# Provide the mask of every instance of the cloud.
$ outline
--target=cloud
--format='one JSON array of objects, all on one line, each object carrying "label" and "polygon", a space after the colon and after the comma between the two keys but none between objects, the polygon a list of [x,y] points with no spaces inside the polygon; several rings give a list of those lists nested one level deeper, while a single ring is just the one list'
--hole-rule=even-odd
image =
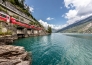
[{"label": "cloud", "polygon": [[42,21],[44,20],[39,20],[40,23],[46,28],[49,26],[52,28],[57,30],[62,28],[66,26],[66,25],[61,26],[63,25],[59,25],[47,24],[49,23]]},{"label": "cloud", "polygon": [[62,9],[62,7],[59,8]]},{"label": "cloud", "polygon": [[80,0],[64,0],[65,6],[68,10],[69,8],[69,11],[63,15],[66,15],[64,17],[69,20],[66,22],[69,24],[71,24],[77,21],[85,18],[92,15],[92,0],[82,0],[84,1]]},{"label": "cloud", "polygon": [[30,12],[34,12],[34,8],[33,7],[29,7]]},{"label": "cloud", "polygon": [[53,20],[54,18],[49,17],[45,20]]}]

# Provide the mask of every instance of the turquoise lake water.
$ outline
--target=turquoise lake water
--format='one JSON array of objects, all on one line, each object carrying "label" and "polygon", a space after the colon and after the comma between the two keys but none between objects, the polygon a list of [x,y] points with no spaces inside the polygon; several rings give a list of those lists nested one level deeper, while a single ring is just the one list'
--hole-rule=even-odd
[{"label": "turquoise lake water", "polygon": [[27,38],[19,39],[15,41],[14,40],[14,45],[22,46],[26,47],[25,48],[28,52],[32,52],[32,65],[92,65],[92,34],[65,34],[57,33],[53,33],[53,34],[46,36],[31,37]]}]

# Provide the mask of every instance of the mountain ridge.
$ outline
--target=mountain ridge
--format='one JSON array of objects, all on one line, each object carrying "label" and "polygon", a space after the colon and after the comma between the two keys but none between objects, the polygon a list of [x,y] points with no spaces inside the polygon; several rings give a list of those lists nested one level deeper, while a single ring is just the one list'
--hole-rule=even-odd
[{"label": "mountain ridge", "polygon": [[[79,21],[67,26],[68,27],[65,27],[57,31],[58,32],[63,32],[65,33],[69,31],[64,32],[64,31],[70,29],[74,27],[77,27],[81,25],[92,21],[92,16],[90,16],[86,18]],[[87,23],[87,25],[88,25],[88,24]],[[86,26],[86,25],[85,24],[85,26]]]}]

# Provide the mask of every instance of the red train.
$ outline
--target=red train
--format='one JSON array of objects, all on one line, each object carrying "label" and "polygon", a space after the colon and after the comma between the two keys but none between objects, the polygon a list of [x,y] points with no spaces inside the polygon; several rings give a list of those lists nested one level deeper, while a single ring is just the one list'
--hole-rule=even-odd
[{"label": "red train", "polygon": [[41,28],[39,27],[35,27],[37,26],[27,24],[19,21],[12,17],[2,12],[0,12],[0,20],[2,21],[11,23],[17,25],[27,28],[32,29],[41,30]]},{"label": "red train", "polygon": [[9,22],[10,22],[10,16],[2,12],[0,12],[0,21]]}]

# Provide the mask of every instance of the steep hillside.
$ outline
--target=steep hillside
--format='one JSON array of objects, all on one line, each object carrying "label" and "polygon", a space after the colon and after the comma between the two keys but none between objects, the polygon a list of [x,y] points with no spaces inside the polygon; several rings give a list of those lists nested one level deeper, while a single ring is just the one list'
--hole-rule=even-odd
[{"label": "steep hillside", "polygon": [[25,0],[0,0],[0,12],[4,12],[4,13],[9,15],[24,23],[30,24],[33,25],[38,26],[43,28],[43,27],[36,19],[31,13],[29,6],[24,4],[25,2]]},{"label": "steep hillside", "polygon": [[[25,5],[24,2],[24,0],[20,0],[23,1],[23,3],[18,0],[0,0],[0,26],[1,24],[0,29],[0,34],[3,35],[4,34],[9,35],[7,34],[11,35],[15,35],[17,37],[26,37],[30,36],[34,35],[32,36],[39,35],[43,35],[47,34],[47,33],[44,27],[42,26],[44,25],[42,25],[37,21],[35,17],[34,18],[30,11],[29,6]],[[3,30],[4,28],[4,32]],[[5,24],[6,23],[8,24]]]},{"label": "steep hillside", "polygon": [[66,33],[92,33],[92,16],[89,17],[82,20],[72,24],[64,28],[57,31],[57,32]]}]

